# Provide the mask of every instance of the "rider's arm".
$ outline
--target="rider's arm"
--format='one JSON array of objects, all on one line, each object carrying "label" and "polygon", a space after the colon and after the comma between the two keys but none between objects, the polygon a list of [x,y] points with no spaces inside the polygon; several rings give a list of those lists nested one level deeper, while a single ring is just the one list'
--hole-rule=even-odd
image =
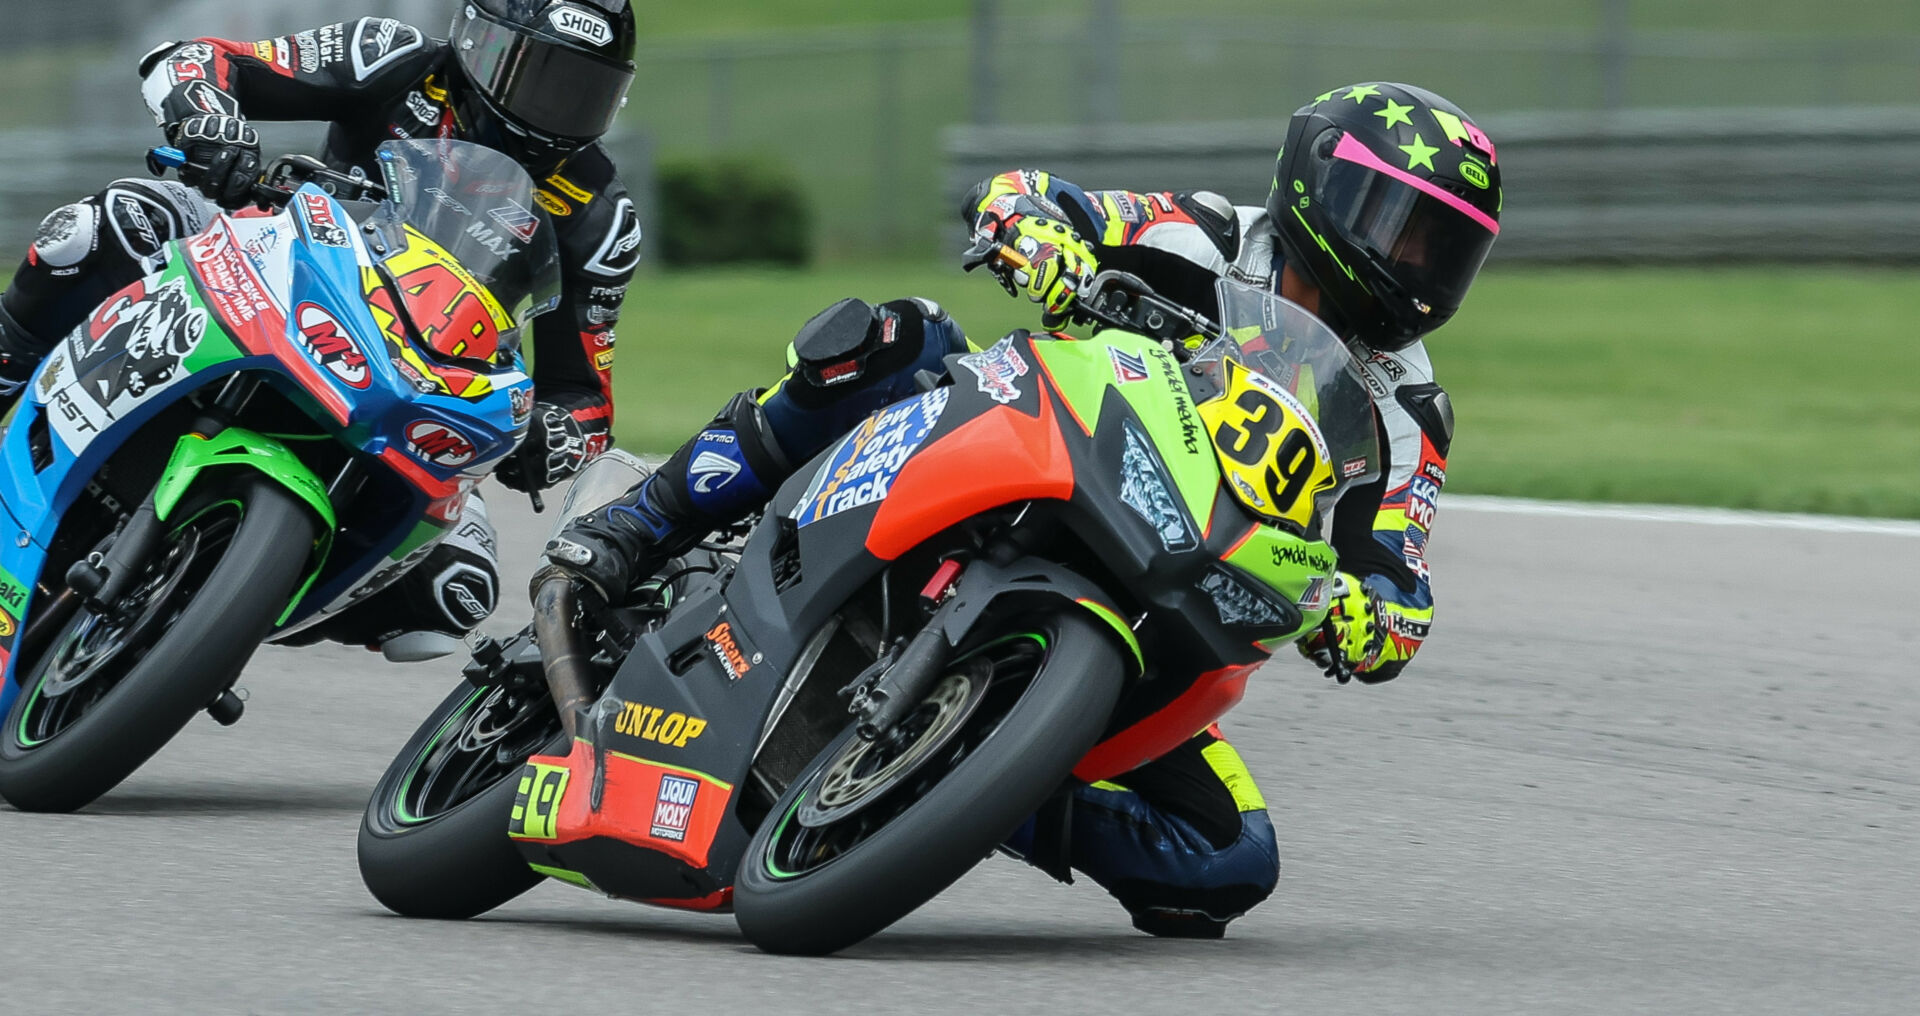
[{"label": "rider's arm", "polygon": [[497,475],[510,489],[542,491],[569,477],[610,446],[613,409],[612,373],[616,324],[627,289],[640,258],[641,227],[635,206],[604,150],[594,144],[541,181],[536,198],[556,230],[561,260],[562,282],[559,306],[534,320],[532,331],[535,406],[520,453],[503,462]]},{"label": "rider's arm", "polygon": [[1002,224],[1019,215],[1039,215],[1063,218],[1090,247],[1101,269],[1125,271],[1142,277],[1163,296],[1204,311],[1214,307],[1214,286],[1239,254],[1242,238],[1239,217],[1230,202],[1214,192],[1134,192],[1121,190],[1089,191],[1044,171],[1022,169],[1001,174],[977,185],[963,202],[962,217],[970,229]]},{"label": "rider's arm", "polygon": [[396,89],[421,81],[445,50],[417,29],[390,19],[368,18],[254,43],[208,38],[165,44],[146,55],[138,67],[144,81],[142,94],[157,123],[165,127],[201,113],[221,113],[256,120],[304,120],[337,121],[350,116],[359,105],[391,98]]},{"label": "rider's arm", "polygon": [[641,226],[635,204],[603,149],[596,145],[581,152],[562,169],[540,182],[540,202],[557,231],[562,265],[561,306],[534,321],[534,370],[538,397],[550,401],[562,391],[591,397],[610,411],[616,325],[627,290],[640,259]]},{"label": "rider's arm", "polygon": [[1348,595],[1369,598],[1382,637],[1377,654],[1357,667],[1363,680],[1378,682],[1396,677],[1417,652],[1430,631],[1434,610],[1430,571],[1425,554],[1439,493],[1444,484],[1453,428],[1453,413],[1444,391],[1434,382],[1424,346],[1416,345],[1397,354],[1375,354],[1363,363],[1382,431],[1383,475],[1378,481],[1347,493],[1336,510],[1333,539],[1343,572],[1358,578],[1363,588]]}]

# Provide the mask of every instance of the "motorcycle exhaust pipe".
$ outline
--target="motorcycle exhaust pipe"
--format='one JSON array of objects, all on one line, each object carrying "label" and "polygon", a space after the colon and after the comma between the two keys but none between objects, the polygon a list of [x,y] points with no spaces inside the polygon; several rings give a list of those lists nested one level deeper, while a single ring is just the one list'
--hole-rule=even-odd
[{"label": "motorcycle exhaust pipe", "polygon": [[564,730],[570,739],[578,735],[579,716],[594,700],[590,675],[590,655],[582,650],[574,624],[577,608],[577,597],[572,580],[556,571],[536,584],[534,599],[534,625],[536,641],[541,651],[544,673]]}]

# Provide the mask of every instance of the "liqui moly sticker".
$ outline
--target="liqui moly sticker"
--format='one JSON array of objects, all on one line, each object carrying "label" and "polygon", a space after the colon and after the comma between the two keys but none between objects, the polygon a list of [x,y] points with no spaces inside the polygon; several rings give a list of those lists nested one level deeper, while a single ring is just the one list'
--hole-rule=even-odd
[{"label": "liqui moly sticker", "polygon": [[701,786],[697,780],[673,775],[662,774],[655,808],[649,832],[656,839],[684,842],[690,826],[692,813]]}]

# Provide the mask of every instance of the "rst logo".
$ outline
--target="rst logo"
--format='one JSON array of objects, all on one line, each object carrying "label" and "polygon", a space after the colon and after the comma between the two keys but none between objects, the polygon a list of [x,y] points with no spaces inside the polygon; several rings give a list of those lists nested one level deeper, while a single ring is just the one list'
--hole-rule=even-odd
[{"label": "rst logo", "polygon": [[365,357],[329,312],[315,304],[307,303],[297,309],[296,320],[303,347],[310,357],[342,382],[355,389],[366,389],[370,383],[370,371]]},{"label": "rst logo", "polygon": [[650,831],[654,838],[683,842],[687,834],[700,786],[697,780],[672,775],[662,774]]},{"label": "rst logo", "polygon": [[466,465],[476,457],[477,452],[471,441],[445,425],[432,421],[421,420],[408,425],[406,436],[410,451],[416,456],[441,466],[455,468]]}]

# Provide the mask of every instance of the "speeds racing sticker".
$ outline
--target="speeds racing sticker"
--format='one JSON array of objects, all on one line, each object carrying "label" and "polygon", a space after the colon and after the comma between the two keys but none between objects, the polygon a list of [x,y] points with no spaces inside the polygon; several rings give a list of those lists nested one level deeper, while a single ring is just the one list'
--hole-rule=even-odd
[{"label": "speeds racing sticker", "polygon": [[950,399],[950,389],[942,387],[889,407],[865,420],[835,447],[790,515],[802,527],[844,512],[881,501],[911,456],[921,447],[940,420]]}]

